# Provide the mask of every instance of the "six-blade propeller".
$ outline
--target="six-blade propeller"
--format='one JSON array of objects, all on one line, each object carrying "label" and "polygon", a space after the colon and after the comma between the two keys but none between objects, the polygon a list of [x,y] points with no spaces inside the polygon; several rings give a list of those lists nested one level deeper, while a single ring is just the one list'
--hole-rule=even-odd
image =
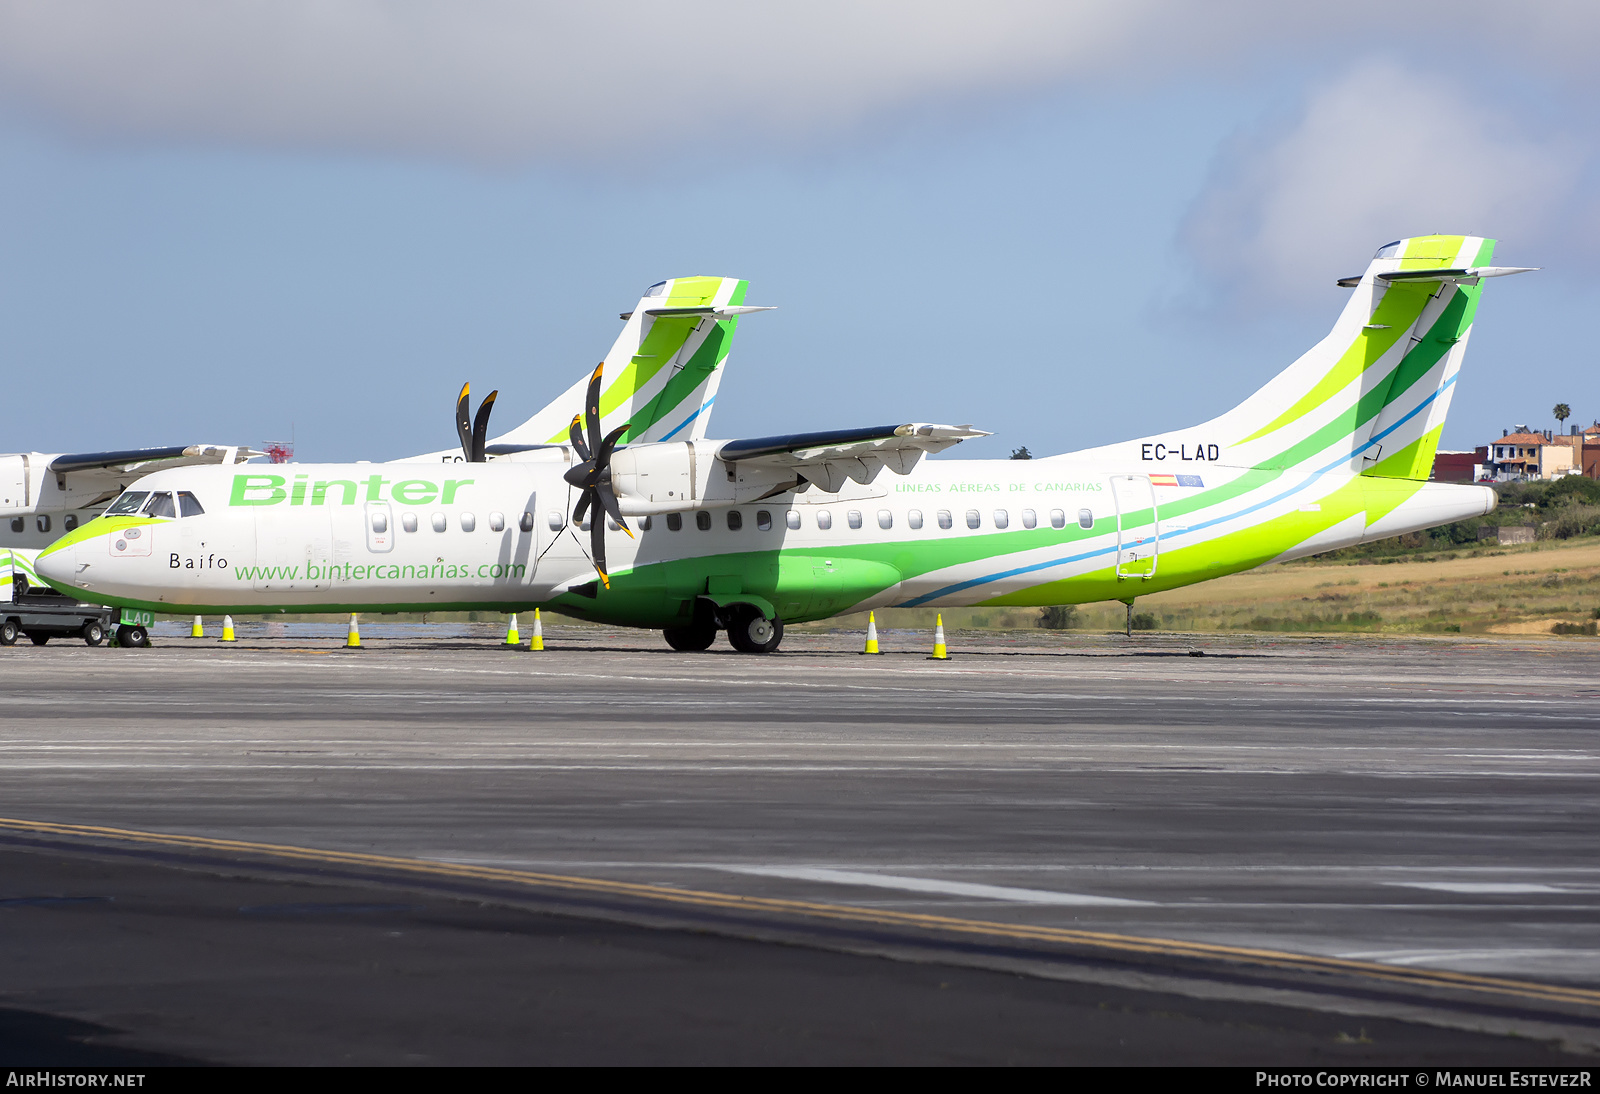
[{"label": "six-blade propeller", "polygon": [[[603,365],[601,361],[592,374],[586,395],[583,414],[575,416],[570,425],[570,441],[580,461],[563,475],[567,482],[581,491],[572,515],[572,522],[581,525],[585,515],[589,515],[592,560],[602,583],[609,589],[609,578],[606,568],[604,537],[605,515],[632,539],[633,533],[624,520],[611,484],[611,458],[616,445],[630,425],[625,423],[601,438],[599,403]],[[587,440],[584,434],[583,425],[587,425]]]}]

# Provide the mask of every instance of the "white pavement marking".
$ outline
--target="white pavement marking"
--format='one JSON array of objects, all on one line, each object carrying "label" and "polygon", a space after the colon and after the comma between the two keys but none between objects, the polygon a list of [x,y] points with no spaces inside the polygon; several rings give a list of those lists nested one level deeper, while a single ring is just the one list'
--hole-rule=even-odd
[{"label": "white pavement marking", "polygon": [[1570,888],[1539,883],[1505,882],[1383,882],[1387,885],[1465,894],[1528,894],[1537,893],[1570,894],[1583,891]]},{"label": "white pavement marking", "polygon": [[1089,906],[1119,906],[1150,905],[1154,902],[1091,895],[880,874],[858,871],[810,867],[759,866],[721,866],[715,868],[734,873],[909,891],[973,897],[1019,903]]}]

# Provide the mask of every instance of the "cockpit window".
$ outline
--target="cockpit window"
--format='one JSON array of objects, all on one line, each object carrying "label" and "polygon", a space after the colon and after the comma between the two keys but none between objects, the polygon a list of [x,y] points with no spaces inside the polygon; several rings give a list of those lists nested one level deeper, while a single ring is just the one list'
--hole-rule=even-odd
[{"label": "cockpit window", "polygon": [[148,496],[148,491],[124,491],[106,511],[106,515],[127,515],[137,513]]},{"label": "cockpit window", "polygon": [[1397,257],[1400,246],[1403,241],[1397,240],[1379,249],[1374,256],[1374,259],[1385,259]]},{"label": "cockpit window", "polygon": [[153,493],[143,509],[144,514],[149,516],[173,518],[177,516],[171,492],[162,491]]},{"label": "cockpit window", "polygon": [[179,509],[182,517],[192,517],[204,514],[204,509],[192,493],[181,490],[178,494]]},{"label": "cockpit window", "polygon": [[662,281],[649,286],[645,291],[644,296],[649,297],[659,297],[664,291],[666,282]]}]

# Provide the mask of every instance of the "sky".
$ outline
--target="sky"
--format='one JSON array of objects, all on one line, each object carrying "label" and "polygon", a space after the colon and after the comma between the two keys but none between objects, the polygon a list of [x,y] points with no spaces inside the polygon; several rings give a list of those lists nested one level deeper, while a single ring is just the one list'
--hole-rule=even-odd
[{"label": "sky", "polygon": [[644,287],[665,277],[708,273],[749,279],[749,302],[778,308],[740,322],[710,434],[735,437],[906,421],[970,423],[996,435],[961,446],[960,456],[1047,455],[1197,423],[1234,405],[1328,332],[1347,295],[1334,280],[1361,271],[1376,248],[1400,236],[1444,232],[1498,237],[1497,263],[1543,269],[1488,283],[1442,443],[1468,449],[1519,423],[1551,429],[1553,404],[1569,403],[1575,423],[1600,419],[1600,385],[1585,322],[1600,306],[1600,73],[1585,52],[1600,30],[1600,5],[1558,2],[1295,5],[1259,2],[814,2],[797,11],[718,2],[553,4],[528,0],[0,0],[0,370],[7,408],[0,450],[57,452],[189,443],[294,441],[299,460],[392,459],[452,446],[456,390],[499,388],[495,426],[517,425],[599,361]]}]

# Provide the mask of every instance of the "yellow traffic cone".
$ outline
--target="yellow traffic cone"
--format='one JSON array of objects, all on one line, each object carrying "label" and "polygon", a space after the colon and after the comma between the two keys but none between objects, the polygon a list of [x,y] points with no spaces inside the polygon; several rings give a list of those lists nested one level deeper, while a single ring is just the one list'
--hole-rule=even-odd
[{"label": "yellow traffic cone", "polygon": [[936,616],[936,629],[934,641],[934,647],[931,659],[948,659],[945,636],[942,623],[942,612]]},{"label": "yellow traffic cone", "polygon": [[875,624],[875,613],[870,611],[864,650],[863,654],[880,654],[880,649]]},{"label": "yellow traffic cone", "polygon": [[528,649],[532,651],[541,651],[545,649],[542,631],[542,626],[540,610],[536,608],[532,635]]},{"label": "yellow traffic cone", "polygon": [[352,613],[348,629],[347,638],[346,649],[363,649],[360,635],[358,621],[356,614]]},{"label": "yellow traffic cone", "polygon": [[190,637],[193,638],[202,638],[203,634],[202,617],[198,615],[193,618]]},{"label": "yellow traffic cone", "polygon": [[230,643],[236,641],[234,623],[230,615],[225,615],[223,623],[223,631],[221,641]]},{"label": "yellow traffic cone", "polygon": [[510,616],[508,631],[503,645],[508,648],[520,648],[520,637],[518,627],[518,621],[516,613],[512,613]]}]

